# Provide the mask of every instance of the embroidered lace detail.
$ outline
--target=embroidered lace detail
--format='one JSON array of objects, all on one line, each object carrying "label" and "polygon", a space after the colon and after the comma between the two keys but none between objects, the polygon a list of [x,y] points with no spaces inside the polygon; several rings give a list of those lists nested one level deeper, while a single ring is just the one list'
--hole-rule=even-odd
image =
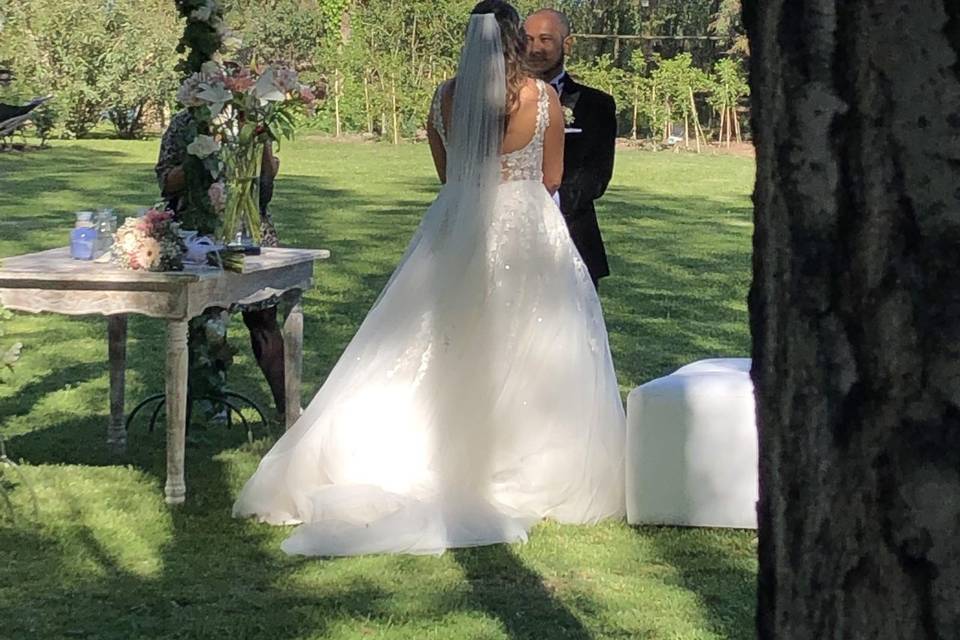
[{"label": "embroidered lace detail", "polygon": [[[501,156],[501,176],[503,182],[530,180],[539,182],[543,180],[542,167],[544,135],[549,123],[549,98],[545,88],[546,84],[542,80],[537,80],[538,94],[538,106],[536,127],[534,135],[530,142],[522,148]],[[442,83],[436,91],[431,108],[431,119],[433,127],[440,137],[446,148],[447,140],[442,114],[442,96],[448,83]]]},{"label": "embroidered lace detail", "polygon": [[438,86],[433,99],[431,107],[431,119],[433,127],[440,137],[445,148],[447,146],[447,142],[445,128],[442,115],[442,98],[448,83],[445,81]]},{"label": "embroidered lace detail", "polygon": [[544,81],[537,80],[538,94],[538,106],[536,127],[533,138],[525,147],[501,156],[501,176],[503,182],[524,180],[543,181],[542,165],[543,159],[544,135],[549,123],[549,100]]}]

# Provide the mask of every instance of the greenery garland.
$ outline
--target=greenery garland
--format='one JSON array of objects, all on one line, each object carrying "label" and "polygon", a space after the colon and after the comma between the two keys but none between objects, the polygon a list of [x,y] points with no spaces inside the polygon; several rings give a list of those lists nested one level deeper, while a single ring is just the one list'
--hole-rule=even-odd
[{"label": "greenery garland", "polygon": [[179,64],[178,69],[185,77],[193,73],[199,73],[204,63],[213,59],[216,54],[222,50],[225,38],[229,32],[226,28],[223,17],[223,8],[217,0],[174,0],[179,13],[187,22],[176,52],[188,54]]},{"label": "greenery garland", "polygon": [[[199,404],[205,419],[210,419],[224,407],[218,400],[224,398],[227,369],[234,353],[227,341],[227,326],[222,312],[211,310],[190,321],[189,333],[190,391],[191,400]],[[177,66],[184,79],[194,74],[201,73],[204,63],[212,60],[223,48],[230,31],[225,27],[222,4],[215,0],[173,0],[186,25],[176,51],[186,55]],[[209,157],[205,160],[188,153],[183,165],[186,184],[182,210],[178,216],[183,228],[197,231],[202,235],[218,237],[222,222],[208,195],[215,178],[208,169]],[[186,132],[187,140],[192,141],[199,135],[209,135],[209,118],[196,117],[195,110],[203,107],[186,107],[194,116]]]},{"label": "greenery garland", "polygon": [[[186,55],[177,67],[185,79],[191,75],[201,73],[204,63],[209,61],[224,48],[224,42],[229,33],[223,19],[223,7],[215,0],[175,0],[178,11],[187,23],[176,51]],[[215,179],[207,169],[204,160],[189,153],[184,163],[186,186],[183,210],[178,213],[183,228],[197,231],[202,235],[219,237],[221,221],[209,197],[209,190]],[[210,135],[208,118],[194,117],[186,133],[188,140],[194,140],[199,135]],[[196,117],[195,110],[206,107],[187,107]]]}]

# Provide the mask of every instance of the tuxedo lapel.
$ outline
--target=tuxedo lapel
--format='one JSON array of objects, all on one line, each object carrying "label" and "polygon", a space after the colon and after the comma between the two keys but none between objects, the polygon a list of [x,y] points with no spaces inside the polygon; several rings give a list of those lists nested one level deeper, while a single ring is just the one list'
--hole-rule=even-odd
[{"label": "tuxedo lapel", "polygon": [[581,94],[580,87],[567,72],[562,79],[563,91],[560,97],[562,106],[567,107],[571,109],[575,109]]}]

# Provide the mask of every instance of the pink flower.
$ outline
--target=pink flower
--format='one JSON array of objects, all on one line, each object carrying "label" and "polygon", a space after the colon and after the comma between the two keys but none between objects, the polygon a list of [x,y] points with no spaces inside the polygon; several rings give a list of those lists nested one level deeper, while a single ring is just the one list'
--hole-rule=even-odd
[{"label": "pink flower", "polygon": [[140,249],[132,258],[143,268],[147,270],[153,270],[159,266],[161,258],[161,247],[159,242],[153,238],[148,237],[142,240]]},{"label": "pink flower", "polygon": [[316,101],[316,96],[313,91],[309,86],[305,85],[301,85],[299,89],[300,97],[309,107],[312,103]]},{"label": "pink flower", "polygon": [[172,219],[172,213],[168,211],[160,211],[153,209],[146,213],[142,219],[138,221],[137,229],[142,232],[148,235],[157,235]]},{"label": "pink flower", "polygon": [[229,91],[236,92],[245,92],[254,86],[254,80],[248,70],[244,69],[234,76],[228,76],[224,78],[224,85]]},{"label": "pink flower", "polygon": [[226,205],[226,190],[223,182],[218,181],[211,184],[208,190],[208,197],[212,207],[217,214],[222,214]]}]

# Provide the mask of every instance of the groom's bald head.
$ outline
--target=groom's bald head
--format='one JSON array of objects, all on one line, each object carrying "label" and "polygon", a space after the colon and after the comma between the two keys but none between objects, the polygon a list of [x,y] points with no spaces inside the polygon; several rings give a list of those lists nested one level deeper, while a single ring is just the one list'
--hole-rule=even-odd
[{"label": "groom's bald head", "polygon": [[566,15],[554,9],[542,9],[528,16],[525,22],[525,30],[527,38],[528,66],[544,80],[550,80],[563,70],[565,58],[570,52],[573,41],[570,21]]},{"label": "groom's bald head", "polygon": [[532,20],[535,22],[545,22],[552,23],[551,26],[565,38],[570,36],[572,32],[571,21],[567,15],[555,9],[545,8],[532,13],[527,19],[528,24]]}]

